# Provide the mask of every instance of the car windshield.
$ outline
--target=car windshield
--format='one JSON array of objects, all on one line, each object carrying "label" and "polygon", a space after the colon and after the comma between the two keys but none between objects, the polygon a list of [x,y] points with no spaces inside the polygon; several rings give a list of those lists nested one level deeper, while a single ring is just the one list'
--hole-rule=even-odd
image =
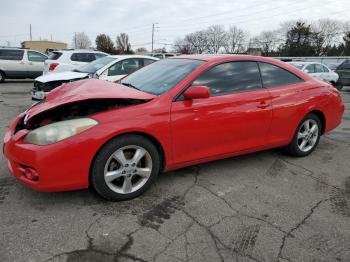
[{"label": "car windshield", "polygon": [[75,70],[77,72],[87,73],[92,74],[106,65],[116,60],[117,60],[117,58],[111,57],[103,57],[87,64],[82,66]]},{"label": "car windshield", "polygon": [[147,93],[158,95],[162,94],[173,88],[173,87],[190,73],[204,63],[204,61],[197,60],[183,59],[168,59],[153,63],[139,70],[123,79],[121,82],[124,85],[132,87]]},{"label": "car windshield", "polygon": [[337,67],[337,70],[349,70],[350,68],[350,60],[347,60],[345,61]]},{"label": "car windshield", "polygon": [[297,63],[288,63],[291,65],[301,70],[303,69],[304,65],[305,64]]}]

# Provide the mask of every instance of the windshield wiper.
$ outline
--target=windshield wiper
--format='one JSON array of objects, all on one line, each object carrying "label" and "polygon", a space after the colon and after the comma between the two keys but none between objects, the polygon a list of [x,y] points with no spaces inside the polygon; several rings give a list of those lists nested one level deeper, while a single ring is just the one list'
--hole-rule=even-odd
[{"label": "windshield wiper", "polygon": [[133,88],[137,90],[141,90],[130,83],[121,83],[121,84],[126,86],[129,87]]}]

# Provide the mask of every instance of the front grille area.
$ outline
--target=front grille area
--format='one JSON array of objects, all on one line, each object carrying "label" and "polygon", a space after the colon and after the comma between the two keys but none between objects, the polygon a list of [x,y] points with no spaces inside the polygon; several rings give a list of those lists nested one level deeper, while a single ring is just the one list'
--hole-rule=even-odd
[{"label": "front grille area", "polygon": [[64,81],[60,80],[59,81],[55,81],[44,83],[37,81],[34,82],[34,86],[33,91],[40,91],[49,92],[56,88],[57,87],[68,81]]}]

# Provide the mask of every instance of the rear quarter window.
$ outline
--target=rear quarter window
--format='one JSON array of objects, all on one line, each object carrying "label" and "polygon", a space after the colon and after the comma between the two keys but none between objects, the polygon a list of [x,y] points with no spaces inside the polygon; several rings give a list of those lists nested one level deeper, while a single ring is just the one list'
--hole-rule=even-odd
[{"label": "rear quarter window", "polygon": [[71,59],[72,61],[81,62],[91,62],[95,60],[96,58],[94,53],[75,53],[71,55]]},{"label": "rear quarter window", "polygon": [[49,55],[48,59],[52,60],[56,60],[60,58],[62,55],[62,53],[60,52],[53,52]]},{"label": "rear quarter window", "polygon": [[1,50],[0,48],[0,60],[14,60],[19,61],[23,59],[24,51],[25,50]]},{"label": "rear quarter window", "polygon": [[259,65],[262,79],[264,87],[268,87],[283,86],[297,83],[304,82],[304,80],[287,70],[269,63],[259,62]]}]

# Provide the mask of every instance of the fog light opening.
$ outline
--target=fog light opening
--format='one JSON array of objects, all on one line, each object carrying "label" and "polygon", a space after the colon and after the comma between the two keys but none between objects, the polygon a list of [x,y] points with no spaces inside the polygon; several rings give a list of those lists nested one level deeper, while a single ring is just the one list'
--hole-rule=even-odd
[{"label": "fog light opening", "polygon": [[39,180],[39,176],[38,175],[34,170],[29,168],[25,168],[23,173],[24,177],[25,177],[29,180],[33,181],[37,181]]}]

